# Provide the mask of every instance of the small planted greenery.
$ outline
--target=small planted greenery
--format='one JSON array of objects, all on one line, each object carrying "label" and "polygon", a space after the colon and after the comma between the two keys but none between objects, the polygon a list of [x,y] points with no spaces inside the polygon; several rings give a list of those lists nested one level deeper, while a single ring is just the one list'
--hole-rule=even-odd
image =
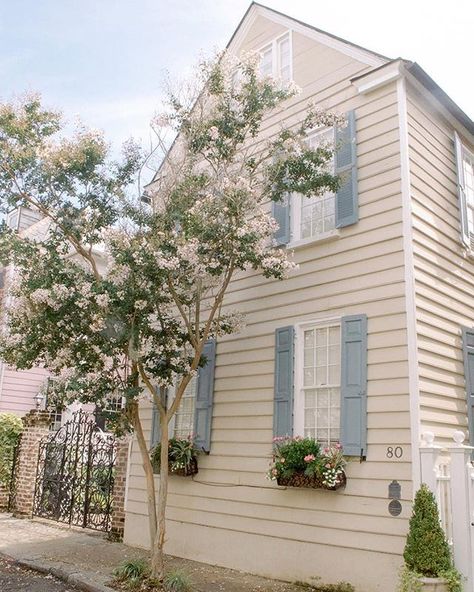
[{"label": "small planted greenery", "polygon": [[318,583],[312,584],[301,582],[295,582],[296,586],[300,587],[307,592],[355,592],[355,589],[353,585],[347,582],[342,581],[335,584],[330,584]]},{"label": "small planted greenery", "polygon": [[187,573],[182,570],[173,570],[165,574],[163,581],[160,582],[152,577],[149,562],[143,557],[124,561],[113,573],[115,579],[110,583],[116,589],[125,591],[156,592],[190,592],[192,589],[191,581]]},{"label": "small planted greenery", "polygon": [[[169,463],[169,472],[176,475],[187,476],[197,474],[198,471],[197,458],[199,451],[195,446],[192,437],[186,438],[170,438],[169,443],[168,457]],[[151,450],[151,460],[155,474],[160,472],[161,443],[159,443]]]},{"label": "small planted greenery", "polygon": [[9,413],[0,413],[0,484],[6,488],[10,486],[11,477],[12,473],[15,449],[18,444],[23,427],[21,419],[16,415]]},{"label": "small planted greenery", "polygon": [[114,578],[112,585],[118,589],[133,590],[143,587],[144,582],[150,577],[150,568],[148,562],[142,558],[138,558],[136,559],[126,560],[113,572]]},{"label": "small planted greenery", "polygon": [[267,475],[269,479],[276,480],[279,485],[285,486],[319,488],[331,490],[335,490],[345,485],[346,479],[344,469],[345,463],[342,446],[338,443],[322,449],[320,444],[312,438],[294,437],[274,437],[274,449],[272,461]]},{"label": "small planted greenery", "polygon": [[185,571],[177,569],[178,570],[171,571],[166,574],[163,583],[163,587],[166,592],[188,592],[192,589],[191,582],[189,576]]},{"label": "small planted greenery", "polygon": [[405,565],[402,570],[399,588],[399,592],[420,592],[423,588],[423,578],[441,578],[445,581],[450,592],[462,592],[462,580],[461,576],[454,566],[451,551],[440,523],[437,504],[433,494],[426,484],[422,484],[415,497],[404,554]]}]

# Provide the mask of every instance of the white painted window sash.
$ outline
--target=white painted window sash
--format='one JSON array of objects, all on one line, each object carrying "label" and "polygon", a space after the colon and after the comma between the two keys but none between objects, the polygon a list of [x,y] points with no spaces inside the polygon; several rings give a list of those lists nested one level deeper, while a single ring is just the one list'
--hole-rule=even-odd
[{"label": "white painted window sash", "polygon": [[[282,79],[284,83],[293,80],[293,46],[292,31],[289,30],[274,39],[257,50],[261,57],[261,66],[260,71],[263,76],[271,75],[276,79]],[[281,47],[286,40],[288,40],[289,47],[288,51],[289,55],[289,76],[283,79],[281,75],[282,65]],[[270,54],[271,68],[271,72],[266,72],[262,71],[262,63],[264,56]]]},{"label": "white painted window sash", "polygon": [[[340,388],[341,385],[324,385],[324,387],[304,387],[304,332],[312,329],[336,327],[340,329],[341,321],[341,317],[327,317],[321,319],[313,320],[295,325],[295,363],[294,386],[294,392],[293,423],[294,435],[304,436],[305,390],[317,390],[323,388],[327,389],[334,388]],[[339,343],[341,346],[341,339],[339,335]]]}]

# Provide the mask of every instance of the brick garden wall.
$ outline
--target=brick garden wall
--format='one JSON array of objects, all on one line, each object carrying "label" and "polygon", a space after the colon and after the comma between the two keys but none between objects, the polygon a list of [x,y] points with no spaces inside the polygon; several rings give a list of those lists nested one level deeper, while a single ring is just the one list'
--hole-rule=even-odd
[{"label": "brick garden wall", "polygon": [[[38,466],[38,457],[40,442],[51,433],[49,429],[50,421],[50,412],[33,410],[22,418],[24,429],[19,446],[15,475],[14,496],[11,510],[16,517],[33,517],[33,510],[35,489]],[[126,484],[130,441],[129,437],[115,440],[116,450],[115,454],[114,481],[112,498],[111,533],[114,538],[122,538],[124,529]],[[0,487],[0,510],[7,510],[9,501],[9,492]]]},{"label": "brick garden wall", "polygon": [[123,537],[125,518],[125,502],[126,488],[127,472],[130,443],[130,438],[125,438],[117,439],[116,443],[117,449],[116,454],[115,475],[113,491],[113,509],[111,519],[111,533],[114,537],[122,539]]},{"label": "brick garden wall", "polygon": [[42,439],[49,434],[49,430],[50,416],[49,412],[32,410],[22,418],[24,429],[19,446],[16,470],[15,487],[15,503],[12,509],[15,516],[22,517],[32,517],[38,458],[39,446]]},{"label": "brick garden wall", "polygon": [[9,500],[9,491],[4,485],[0,484],[0,511],[6,511],[8,510]]}]

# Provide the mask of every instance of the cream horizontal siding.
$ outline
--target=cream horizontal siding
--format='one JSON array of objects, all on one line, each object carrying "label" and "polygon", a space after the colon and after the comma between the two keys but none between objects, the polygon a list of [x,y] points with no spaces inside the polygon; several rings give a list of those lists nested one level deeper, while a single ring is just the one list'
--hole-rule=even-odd
[{"label": "cream horizontal siding", "polygon": [[[310,244],[293,251],[299,267],[286,281],[270,281],[252,272],[241,273],[233,282],[224,305],[246,313],[246,327],[241,333],[218,340],[210,454],[199,457],[199,472],[193,480],[171,477],[168,516],[169,533],[168,552],[287,579],[305,579],[316,573],[329,581],[335,578],[322,558],[342,552],[337,579],[351,580],[366,590],[391,590],[394,586],[385,580],[387,572],[395,574],[401,558],[412,496],[407,348],[399,142],[396,86],[392,83],[364,97],[356,95],[349,78],[367,69],[365,65],[295,32],[294,36],[294,79],[303,92],[266,120],[263,135],[268,138],[277,132],[282,119],[294,125],[304,116],[308,98],[329,109],[341,112],[356,108],[360,222],[342,229],[335,240]],[[356,459],[347,466],[348,482],[345,491],[331,492],[287,489],[282,491],[265,478],[272,452],[274,357],[274,329],[315,319],[361,313],[368,314],[368,454],[365,463]],[[138,449],[134,443],[131,459],[125,536],[128,543],[147,546],[145,483]],[[257,20],[244,43],[244,49],[260,47],[286,29]],[[293,557],[268,571],[264,558],[253,568],[241,546],[268,557],[283,545]],[[393,479],[401,483],[402,515],[394,519],[388,512],[388,487]],[[353,559],[360,558],[361,548],[382,569],[378,584],[368,580],[365,568],[355,566]],[[145,431],[149,439],[151,423],[151,407],[144,404],[141,409]],[[399,459],[387,460],[387,446],[403,446],[403,456]],[[305,566],[305,558],[314,558]]]},{"label": "cream horizontal siding", "polygon": [[467,429],[466,398],[461,338],[461,325],[474,325],[474,261],[466,257],[461,242],[456,170],[453,143],[454,131],[451,124],[413,89],[409,86],[408,100],[409,155],[413,219],[414,256],[421,415],[422,430],[431,430],[441,439],[451,439],[453,429]]}]

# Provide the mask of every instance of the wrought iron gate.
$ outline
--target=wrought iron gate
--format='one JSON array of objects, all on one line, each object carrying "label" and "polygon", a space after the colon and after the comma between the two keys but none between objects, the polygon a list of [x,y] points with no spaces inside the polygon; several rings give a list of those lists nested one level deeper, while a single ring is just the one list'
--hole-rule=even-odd
[{"label": "wrought iron gate", "polygon": [[40,443],[34,502],[34,515],[86,528],[106,531],[110,530],[110,520],[112,508],[112,495],[114,480],[114,469],[116,452],[114,439],[112,435],[102,432],[91,417],[82,411],[74,413],[73,418],[56,432],[50,434]]}]

